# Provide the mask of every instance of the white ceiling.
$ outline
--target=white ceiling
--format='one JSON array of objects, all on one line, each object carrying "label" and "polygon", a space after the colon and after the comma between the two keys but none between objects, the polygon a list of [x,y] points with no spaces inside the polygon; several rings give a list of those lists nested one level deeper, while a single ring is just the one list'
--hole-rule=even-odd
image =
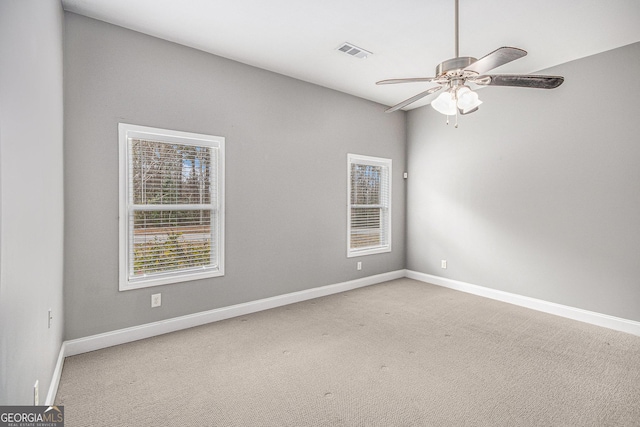
[{"label": "white ceiling", "polygon": [[[433,76],[436,64],[454,57],[454,0],[131,0],[62,0],[64,9],[251,65],[391,106],[429,87],[430,83],[376,86],[375,82],[382,79]],[[528,56],[496,69],[496,73],[531,73],[569,61],[640,41],[640,1],[636,0],[460,0],[460,56],[481,57],[501,46],[513,46],[528,50]],[[374,53],[368,59],[357,59],[336,50],[345,41]],[[408,107],[413,108],[426,104],[430,97]],[[594,82],[595,88],[607,82]]]}]

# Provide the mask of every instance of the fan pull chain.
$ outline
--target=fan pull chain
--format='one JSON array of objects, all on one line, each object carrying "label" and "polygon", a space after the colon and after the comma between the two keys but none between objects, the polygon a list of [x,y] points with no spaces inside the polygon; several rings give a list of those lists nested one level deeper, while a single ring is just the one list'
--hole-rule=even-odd
[{"label": "fan pull chain", "polygon": [[[457,128],[458,128],[458,114],[456,111],[455,122],[454,127]],[[446,119],[446,125],[449,125],[449,117],[447,114]]]}]

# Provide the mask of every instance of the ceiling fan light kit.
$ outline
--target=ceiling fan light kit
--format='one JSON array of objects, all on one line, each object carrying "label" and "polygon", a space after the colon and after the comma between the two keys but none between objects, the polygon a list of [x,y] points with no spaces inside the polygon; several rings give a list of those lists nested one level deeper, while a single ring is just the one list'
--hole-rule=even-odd
[{"label": "ceiling fan light kit", "polygon": [[490,75],[484,73],[527,55],[525,50],[513,47],[502,47],[479,59],[472,57],[459,57],[458,4],[460,0],[455,0],[455,58],[449,59],[437,65],[435,73],[436,77],[426,77],[382,80],[375,83],[379,85],[419,82],[428,82],[439,84],[416,95],[386,110],[387,113],[393,112],[436,92],[444,88],[446,90],[431,102],[431,106],[437,111],[447,116],[447,125],[449,116],[456,115],[456,128],[458,114],[464,115],[475,112],[482,103],[475,92],[465,83],[469,82],[482,86],[503,86],[551,89],[558,87],[563,83],[564,78],[560,76],[518,75]]}]

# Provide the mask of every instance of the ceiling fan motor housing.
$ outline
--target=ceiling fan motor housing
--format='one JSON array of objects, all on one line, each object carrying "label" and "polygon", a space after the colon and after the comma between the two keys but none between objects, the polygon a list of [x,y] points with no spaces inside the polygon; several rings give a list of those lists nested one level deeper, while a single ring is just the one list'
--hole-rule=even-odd
[{"label": "ceiling fan motor housing", "polygon": [[465,67],[466,68],[477,61],[477,59],[472,57],[459,57],[447,60],[437,65],[435,73],[437,77],[468,77],[472,75],[477,75],[477,73],[470,71],[465,71]]}]

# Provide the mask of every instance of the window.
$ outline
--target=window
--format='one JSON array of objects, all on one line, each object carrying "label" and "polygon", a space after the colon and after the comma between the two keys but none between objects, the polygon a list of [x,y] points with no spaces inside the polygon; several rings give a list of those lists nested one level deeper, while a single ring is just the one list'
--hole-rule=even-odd
[{"label": "window", "polygon": [[348,251],[347,256],[351,257],[391,251],[391,178],[392,160],[388,159],[348,154]]},{"label": "window", "polygon": [[220,137],[145,127],[119,123],[120,178],[120,291],[224,275],[224,138]]}]

